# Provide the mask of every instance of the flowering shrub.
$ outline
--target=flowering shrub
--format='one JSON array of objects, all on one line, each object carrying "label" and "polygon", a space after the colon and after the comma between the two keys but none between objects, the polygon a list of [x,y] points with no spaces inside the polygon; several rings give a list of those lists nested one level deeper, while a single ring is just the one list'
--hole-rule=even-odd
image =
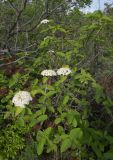
[{"label": "flowering shrub", "polygon": [[[0,141],[0,159],[14,159],[18,160],[29,159],[44,159],[42,158],[51,159],[70,159],[74,158],[79,160],[88,158],[93,160],[98,159],[107,160],[112,155],[113,143],[113,138],[110,130],[112,126],[105,126],[104,122],[107,124],[106,116],[110,116],[111,110],[113,103],[110,98],[106,96],[102,88],[93,78],[90,73],[87,72],[83,69],[77,69],[75,61],[73,59],[73,50],[72,46],[68,45],[71,51],[69,52],[67,48],[67,40],[64,44],[65,51],[63,52],[61,48],[62,37],[55,36],[58,31],[63,36],[67,33],[60,25],[50,26],[47,20],[42,20],[42,24],[48,23],[48,28],[42,29],[41,33],[43,38],[42,39],[39,46],[39,53],[34,58],[29,60],[29,58],[17,63],[14,67],[22,67],[22,72],[16,71],[9,76],[5,70],[0,70],[0,97],[1,101],[0,106],[0,111],[1,115],[0,120],[1,128]],[[55,70],[43,70],[46,68],[55,68]],[[101,108],[105,112],[101,113]],[[54,51],[51,49],[54,45]],[[93,111],[94,107],[97,113]]]},{"label": "flowering shrub", "polygon": [[[90,100],[88,96],[90,92],[90,97],[95,97],[96,101],[106,102],[106,99],[103,93],[101,88],[95,81],[90,74],[83,70],[78,74],[77,71],[73,71],[70,75],[65,76],[45,77],[35,78],[31,80],[28,87],[23,89],[28,89],[31,93],[24,91],[20,91],[15,94],[11,92],[14,90],[13,87],[7,95],[5,100],[4,97],[1,97],[1,108],[4,117],[2,121],[1,131],[1,146],[2,158],[6,158],[9,157],[18,159],[18,152],[24,149],[26,145],[33,144],[35,139],[35,146],[34,151],[37,157],[42,157],[45,152],[49,154],[54,152],[60,155],[66,152],[69,152],[70,156],[78,157],[80,158],[86,156],[82,153],[86,150],[88,155],[88,151],[85,147],[86,144],[93,149],[94,145],[101,147],[103,144],[100,139],[102,138],[108,143],[107,136],[103,137],[103,133],[95,130],[89,126],[89,120],[92,100]],[[94,149],[94,156],[101,157],[105,155],[102,155],[103,151]],[[8,136],[7,132],[11,132],[10,137],[15,140],[13,145],[13,139],[9,142],[6,137]],[[13,124],[16,128],[11,130],[11,127],[7,127],[7,124]],[[13,100],[14,106],[10,100],[14,94]],[[9,143],[10,147],[10,150],[6,148]],[[15,138],[15,136],[19,138],[17,143]],[[66,75],[67,73],[67,68],[63,69],[63,73],[66,69]],[[5,150],[2,149],[3,141]],[[3,134],[5,131],[5,137],[3,139]],[[96,137],[98,137],[98,142],[96,142]],[[107,145],[104,144],[103,149]],[[28,107],[24,108],[26,104]],[[6,107],[4,109],[4,103]],[[93,144],[95,140],[96,144]],[[11,135],[14,134],[14,136]]]}]

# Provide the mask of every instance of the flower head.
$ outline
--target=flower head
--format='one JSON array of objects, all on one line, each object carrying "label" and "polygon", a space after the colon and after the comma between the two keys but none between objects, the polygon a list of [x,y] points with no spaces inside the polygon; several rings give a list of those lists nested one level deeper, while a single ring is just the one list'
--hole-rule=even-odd
[{"label": "flower head", "polygon": [[42,76],[56,76],[57,75],[55,71],[53,70],[43,70],[41,73]]},{"label": "flower head", "polygon": [[28,105],[31,100],[32,102],[32,98],[29,92],[25,91],[18,91],[20,92],[16,93],[12,100],[12,101],[16,107],[17,106],[23,108],[25,108],[25,105]]},{"label": "flower head", "polygon": [[50,20],[44,19],[39,23],[43,24],[47,24],[49,21]]},{"label": "flower head", "polygon": [[51,54],[55,52],[54,50],[49,50],[48,53],[52,53]]},{"label": "flower head", "polygon": [[61,68],[57,70],[57,74],[60,75],[66,75],[66,76],[70,74],[72,71],[68,68]]}]

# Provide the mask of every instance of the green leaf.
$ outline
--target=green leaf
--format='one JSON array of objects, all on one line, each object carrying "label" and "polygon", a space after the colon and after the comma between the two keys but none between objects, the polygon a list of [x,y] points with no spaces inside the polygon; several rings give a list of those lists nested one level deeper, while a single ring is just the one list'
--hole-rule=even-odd
[{"label": "green leaf", "polygon": [[46,95],[48,98],[52,96],[58,92],[54,91],[49,91]]},{"label": "green leaf", "polygon": [[77,121],[74,115],[72,114],[68,114],[67,117],[68,124],[72,124],[75,128],[77,125]]},{"label": "green leaf", "polygon": [[32,127],[37,124],[37,119],[33,119],[33,117],[29,125],[31,127]]},{"label": "green leaf", "polygon": [[97,103],[99,103],[104,100],[102,99],[105,98],[104,91],[103,93],[103,88],[98,84],[94,82],[92,84],[93,89],[94,87],[95,93],[95,98]]},{"label": "green leaf", "polygon": [[64,96],[62,104],[64,106],[68,103],[69,99],[69,96],[67,95],[65,96]]},{"label": "green leaf", "polygon": [[10,112],[6,112],[4,115],[4,119],[7,119],[10,115],[11,113]]},{"label": "green leaf", "polygon": [[66,117],[68,113],[67,112],[63,112],[61,115],[61,119],[64,120],[65,116]]},{"label": "green leaf", "polygon": [[16,109],[15,112],[15,117],[19,115],[22,111],[24,111],[25,108],[18,107],[14,108]]},{"label": "green leaf", "polygon": [[57,125],[58,124],[63,120],[60,118],[56,118],[54,123]]},{"label": "green leaf", "polygon": [[74,118],[72,122],[73,127],[77,127],[77,120]]},{"label": "green leaf", "polygon": [[16,73],[16,75],[15,73],[9,81],[9,87],[15,86],[18,82],[21,76],[19,73]]},{"label": "green leaf", "polygon": [[42,64],[42,59],[43,58],[39,57],[37,58],[36,58],[34,62],[33,67],[40,66],[41,62]]},{"label": "green leaf", "polygon": [[31,121],[29,125],[31,127],[32,127],[38,123],[45,121],[48,117],[46,116],[48,115],[42,115],[37,118],[35,118],[31,117]]},{"label": "green leaf", "polygon": [[64,132],[64,130],[62,126],[58,126],[58,132],[59,134],[63,134]]},{"label": "green leaf", "polygon": [[57,150],[57,145],[53,143],[54,142],[49,140],[48,143],[49,143],[47,147],[47,153],[49,153],[53,151],[56,152]]},{"label": "green leaf", "polygon": [[61,76],[60,80],[58,80],[55,84],[56,87],[62,84],[67,78],[66,76]]},{"label": "green leaf", "polygon": [[52,128],[50,127],[48,128],[44,131],[44,135],[47,136],[49,136],[52,130]]},{"label": "green leaf", "polygon": [[0,160],[4,160],[4,159],[0,154]]},{"label": "green leaf", "polygon": [[38,155],[41,155],[44,149],[44,146],[46,142],[46,139],[43,137],[41,137],[38,142],[37,145],[37,151]]},{"label": "green leaf", "polygon": [[113,19],[109,17],[104,15],[102,18],[102,20],[106,21],[106,23],[112,22],[113,24]]},{"label": "green leaf", "polygon": [[81,69],[81,73],[76,76],[76,79],[80,79],[78,80],[82,83],[87,83],[89,81],[94,81],[94,80],[90,74],[88,73],[83,69]]},{"label": "green leaf", "polygon": [[43,114],[42,110],[39,110],[35,112],[33,116],[33,118],[35,118]]},{"label": "green leaf", "polygon": [[75,128],[71,130],[70,133],[70,137],[72,140],[77,139],[78,140],[82,139],[83,135],[83,130],[82,132],[81,128]]},{"label": "green leaf", "polygon": [[49,77],[43,77],[43,81],[42,79],[43,84],[47,84],[48,78]]},{"label": "green leaf", "polygon": [[37,122],[37,123],[42,122],[46,120],[47,120],[48,116],[46,115],[42,115],[38,117]]},{"label": "green leaf", "polygon": [[25,124],[24,120],[22,119],[24,118],[20,118],[15,122],[20,126],[24,126]]},{"label": "green leaf", "polygon": [[107,99],[103,102],[104,106],[108,108],[113,106],[113,102],[108,96]]},{"label": "green leaf", "polygon": [[108,153],[104,153],[104,158],[102,159],[107,160],[110,159],[108,160],[113,160],[113,153],[111,152],[106,152]]},{"label": "green leaf", "polygon": [[53,106],[47,106],[48,111],[49,111],[53,113],[55,112],[55,110]]},{"label": "green leaf", "polygon": [[63,134],[59,137],[63,140],[69,138],[69,135],[68,135],[64,133],[65,134]]},{"label": "green leaf", "polygon": [[57,56],[62,57],[66,58],[65,57],[65,53],[61,52],[56,52]]},{"label": "green leaf", "polygon": [[98,141],[96,142],[92,142],[92,144],[91,145],[93,150],[96,154],[99,159],[100,159],[101,156],[102,158],[102,153],[100,147],[98,143]]},{"label": "green leaf", "polygon": [[34,96],[39,93],[39,94],[46,95],[45,91],[44,91],[41,89],[35,89],[37,90],[33,90],[32,89],[31,94]]},{"label": "green leaf", "polygon": [[26,111],[28,115],[32,115],[32,112],[30,108],[26,108]]},{"label": "green leaf", "polygon": [[63,140],[61,146],[61,152],[64,152],[71,147],[71,142],[70,138],[67,138]]},{"label": "green leaf", "polygon": [[68,113],[67,116],[67,120],[69,124],[72,124],[74,117],[75,116],[71,113]]},{"label": "green leaf", "polygon": [[46,37],[45,37],[43,41],[42,41],[40,45],[40,49],[46,48],[49,44],[51,40],[52,42],[53,38],[52,36],[48,36]]}]

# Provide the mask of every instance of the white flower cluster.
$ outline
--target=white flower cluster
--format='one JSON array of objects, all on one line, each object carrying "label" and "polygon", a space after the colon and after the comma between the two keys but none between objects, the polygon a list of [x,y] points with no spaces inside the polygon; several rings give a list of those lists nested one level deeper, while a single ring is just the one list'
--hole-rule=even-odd
[{"label": "white flower cluster", "polygon": [[54,50],[49,50],[48,53],[54,53]]},{"label": "white flower cluster", "polygon": [[23,108],[25,108],[25,105],[28,105],[31,100],[32,102],[32,98],[29,92],[25,91],[18,91],[20,92],[16,93],[12,100],[12,102],[13,102],[15,106]]},{"label": "white flower cluster", "polygon": [[58,72],[56,72],[53,70],[43,70],[41,73],[42,76],[54,76],[61,75],[66,76],[70,74],[71,72],[72,71],[68,68],[61,68],[56,71]]},{"label": "white flower cluster", "polygon": [[41,73],[42,76],[56,76],[56,72],[53,70],[43,70]]},{"label": "white flower cluster", "polygon": [[72,71],[68,68],[61,68],[57,70],[57,75],[64,75],[62,76],[66,75],[66,76],[70,74],[71,72]]},{"label": "white flower cluster", "polygon": [[43,24],[47,24],[49,21],[50,20],[44,19],[39,23]]}]

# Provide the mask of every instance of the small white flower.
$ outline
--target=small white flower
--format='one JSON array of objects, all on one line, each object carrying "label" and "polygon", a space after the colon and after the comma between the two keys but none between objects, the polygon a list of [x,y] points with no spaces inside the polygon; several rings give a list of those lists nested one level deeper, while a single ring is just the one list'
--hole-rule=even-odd
[{"label": "small white flower", "polygon": [[54,53],[54,50],[49,50],[48,53]]},{"label": "small white flower", "polygon": [[57,70],[57,74],[60,75],[66,75],[66,76],[70,74],[72,71],[68,68],[61,68]]},{"label": "small white flower", "polygon": [[39,23],[43,24],[47,24],[49,21],[50,20],[44,19]]},{"label": "small white flower", "polygon": [[55,71],[53,70],[43,70],[41,73],[42,76],[56,76],[57,75]]},{"label": "small white flower", "polygon": [[32,102],[32,98],[29,92],[25,91],[18,91],[20,92],[16,93],[12,100],[12,101],[16,107],[17,106],[23,108],[25,108],[25,105],[28,105],[31,100]]}]

